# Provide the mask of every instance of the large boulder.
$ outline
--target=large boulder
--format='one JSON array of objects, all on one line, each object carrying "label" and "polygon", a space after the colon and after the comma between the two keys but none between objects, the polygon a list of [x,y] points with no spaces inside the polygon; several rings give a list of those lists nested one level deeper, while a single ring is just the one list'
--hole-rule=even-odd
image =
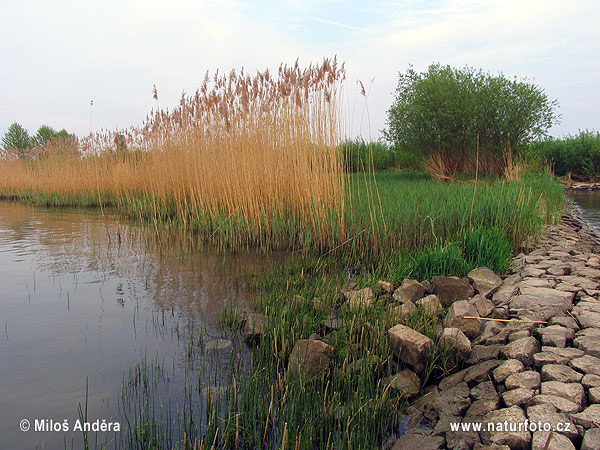
[{"label": "large boulder", "polygon": [[388,330],[390,351],[403,362],[412,367],[417,372],[423,371],[430,355],[433,344],[430,338],[404,325],[398,324]]},{"label": "large boulder", "polygon": [[533,358],[534,354],[538,353],[540,349],[540,344],[535,338],[530,336],[515,340],[505,346],[504,350],[502,352],[507,359],[516,359],[522,362],[526,366],[531,366],[534,360]]},{"label": "large boulder", "polygon": [[347,300],[346,305],[350,308],[354,309],[359,308],[365,308],[369,307],[374,303],[375,297],[373,291],[369,288],[365,288],[359,290],[349,291],[344,294]]},{"label": "large boulder", "polygon": [[419,299],[423,297],[425,293],[425,289],[423,285],[416,280],[404,279],[400,287],[394,291],[393,296],[394,301],[402,303],[407,302],[414,302]]},{"label": "large boulder", "polygon": [[485,267],[480,267],[469,272],[467,276],[470,281],[472,282],[474,287],[477,292],[485,297],[489,297],[502,285],[502,279],[491,270]]},{"label": "large boulder", "polygon": [[301,375],[307,380],[311,380],[320,377],[327,368],[331,357],[333,353],[333,347],[320,340],[310,338],[297,341],[294,346],[289,359],[288,370],[288,375]]},{"label": "large boulder", "polygon": [[398,373],[389,377],[388,382],[392,389],[396,390],[404,397],[410,397],[414,396],[418,394],[420,390],[421,381],[419,377],[413,371],[406,369]]},{"label": "large boulder", "polygon": [[474,289],[470,284],[468,279],[455,277],[433,276],[432,286],[433,294],[437,295],[440,301],[447,307],[457,300],[465,300],[471,298],[474,293]]},{"label": "large boulder", "polygon": [[250,313],[246,315],[244,326],[242,330],[242,334],[245,341],[250,343],[260,340],[266,331],[267,325],[270,319],[270,318],[264,315],[256,313]]},{"label": "large boulder", "polygon": [[571,311],[574,293],[560,291],[553,289],[540,287],[525,290],[521,295],[515,297],[510,300],[510,313],[520,319],[527,320],[547,321],[554,316],[566,315],[567,311]]},{"label": "large boulder", "polygon": [[485,415],[482,422],[485,424],[492,424],[493,429],[488,429],[488,427],[482,427],[481,436],[483,443],[487,445],[493,444],[506,445],[513,449],[529,450],[531,441],[531,434],[527,429],[514,431],[507,430],[504,428],[506,424],[514,424],[525,423],[526,419],[524,411],[519,406],[511,406],[513,407],[492,411]]},{"label": "large boulder", "polygon": [[477,338],[481,332],[482,324],[476,309],[472,304],[465,300],[460,300],[451,304],[446,317],[446,326],[460,329],[468,338],[473,339]]},{"label": "large boulder", "polygon": [[460,355],[465,356],[469,354],[471,350],[471,342],[461,330],[457,328],[444,328],[441,336],[439,341],[440,345],[446,346],[450,349],[456,350]]}]

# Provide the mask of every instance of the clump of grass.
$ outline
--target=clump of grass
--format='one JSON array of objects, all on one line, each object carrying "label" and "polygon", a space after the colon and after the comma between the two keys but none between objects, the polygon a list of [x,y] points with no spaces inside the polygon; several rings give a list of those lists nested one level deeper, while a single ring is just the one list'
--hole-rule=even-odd
[{"label": "clump of grass", "polygon": [[489,228],[478,227],[465,233],[461,241],[461,247],[464,258],[470,268],[479,267],[486,267],[497,273],[504,273],[510,264],[513,254],[511,245],[506,238],[504,234],[497,229],[493,228]]}]

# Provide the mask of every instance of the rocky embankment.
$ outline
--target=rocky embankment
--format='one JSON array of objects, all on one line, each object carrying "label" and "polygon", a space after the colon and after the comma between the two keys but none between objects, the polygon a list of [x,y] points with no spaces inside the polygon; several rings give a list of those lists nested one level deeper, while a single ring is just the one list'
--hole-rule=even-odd
[{"label": "rocky embankment", "polygon": [[[465,368],[419,394],[405,413],[409,416],[408,430],[390,446],[394,450],[428,450],[451,449],[499,450],[518,449],[553,450],[599,450],[600,445],[600,246],[597,239],[580,219],[572,214],[565,214],[560,225],[552,227],[544,244],[527,255],[521,254],[514,259],[508,274],[502,280],[486,269],[473,270],[468,279],[433,278],[431,293],[449,305],[442,337],[465,355]],[[389,330],[390,346],[396,357],[410,368],[398,375],[409,396],[414,391],[409,380],[415,377],[431,345],[430,339],[399,324]],[[482,430],[474,430],[478,423]]]}]

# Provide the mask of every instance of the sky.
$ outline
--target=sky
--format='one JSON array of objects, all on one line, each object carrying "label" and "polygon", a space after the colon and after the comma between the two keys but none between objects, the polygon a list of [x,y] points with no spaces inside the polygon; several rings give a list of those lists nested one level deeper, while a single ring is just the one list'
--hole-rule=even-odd
[{"label": "sky", "polygon": [[[161,109],[176,107],[182,92],[192,93],[200,86],[205,73],[244,68],[247,73],[277,69],[281,63],[306,65],[335,56],[347,67],[342,108],[345,118],[345,134],[372,140],[380,137],[400,74],[410,66],[422,72],[432,63],[462,67],[466,65],[495,74],[527,78],[543,88],[551,100],[558,99],[561,122],[549,131],[556,137],[586,129],[600,130],[600,3],[596,0],[482,0],[397,1],[285,0],[271,2],[263,0],[159,0],[0,0],[0,137],[15,120],[33,134],[42,123],[83,136],[95,131],[140,125],[156,104],[151,91],[156,84]],[[367,99],[360,96],[357,81],[361,80],[368,93]]]}]

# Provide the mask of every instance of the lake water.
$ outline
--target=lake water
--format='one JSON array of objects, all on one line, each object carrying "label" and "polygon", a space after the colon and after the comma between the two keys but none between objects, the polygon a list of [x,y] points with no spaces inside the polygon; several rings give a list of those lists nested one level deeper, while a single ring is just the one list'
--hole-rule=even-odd
[{"label": "lake water", "polygon": [[585,220],[600,233],[600,191],[576,190],[569,191],[569,196],[573,199],[575,203],[580,209]]},{"label": "lake water", "polygon": [[[274,259],[251,253],[220,255],[214,252],[187,249],[185,245],[157,245],[147,232],[105,212],[78,210],[52,210],[0,201],[0,450],[82,448],[82,432],[71,430],[79,417],[79,405],[90,423],[97,419],[112,422],[122,420],[121,389],[130,371],[145,361],[152,365],[160,361],[170,382],[169,402],[176,406],[185,377],[195,377],[199,384],[219,384],[214,375],[225,372],[233,354],[242,361],[248,358],[248,349],[235,339],[232,348],[223,352],[195,352],[190,343],[227,337],[219,323],[221,311],[226,305],[247,303],[250,295],[240,281],[247,272],[259,272]],[[51,421],[69,424],[69,432],[35,431],[35,420],[47,427]],[[19,430],[25,418],[31,428],[26,432]]]}]

